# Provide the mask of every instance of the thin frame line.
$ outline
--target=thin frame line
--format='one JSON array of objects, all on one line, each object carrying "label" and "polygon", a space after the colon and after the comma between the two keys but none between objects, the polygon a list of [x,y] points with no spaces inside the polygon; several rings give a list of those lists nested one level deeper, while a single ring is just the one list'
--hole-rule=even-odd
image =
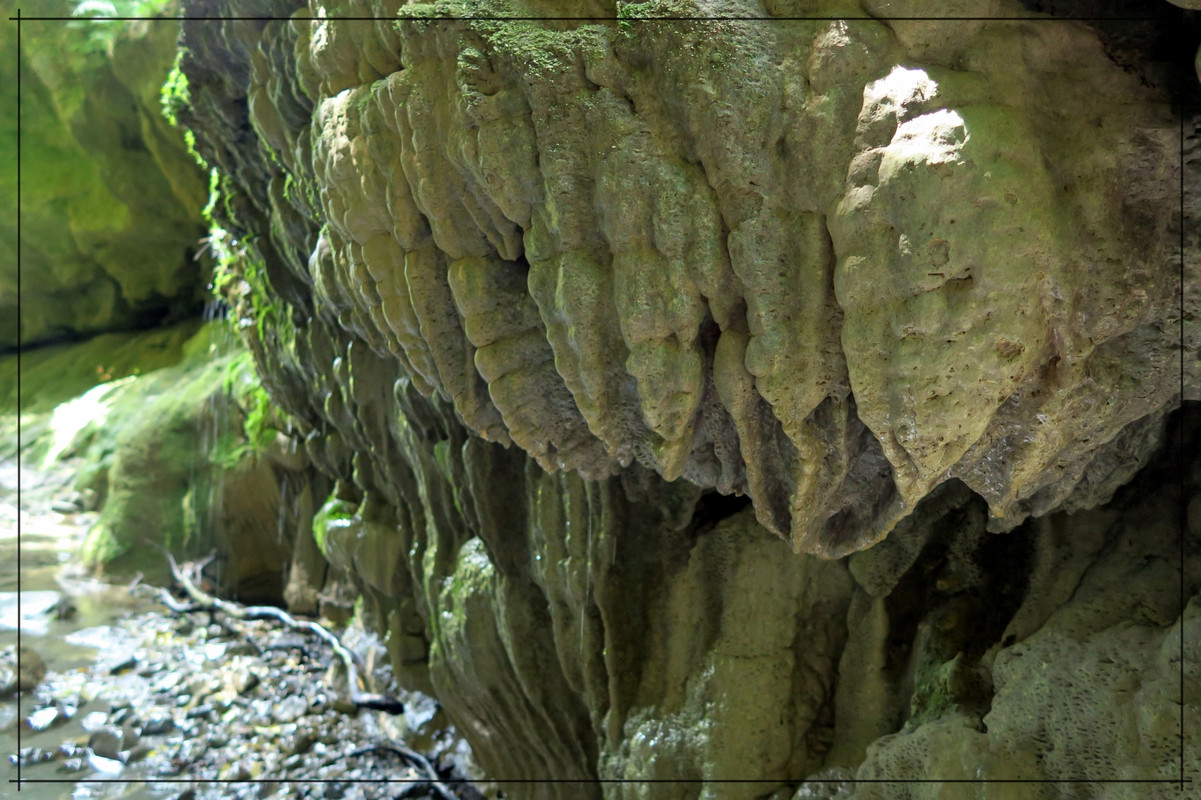
[{"label": "thin frame line", "polygon": [[[19,6],[9,20],[17,23],[17,298],[17,491],[20,498],[22,487],[20,463],[21,439],[20,411],[21,405],[21,179],[21,21],[72,22],[172,21],[177,22],[260,21],[400,21],[429,22],[433,21],[628,22],[683,21],[691,22],[888,21],[1103,22],[1158,21],[1163,16],[1117,17],[1113,16],[1023,17],[836,16],[591,17],[465,16],[442,15],[419,17],[350,16],[344,17],[304,18],[265,16],[225,16],[219,17],[167,16],[22,16]],[[1181,790],[1193,780],[1184,776],[1184,632],[1183,619],[1185,594],[1184,571],[1186,502],[1184,488],[1184,272],[1184,173],[1185,107],[1180,112],[1179,302],[1181,411],[1180,416],[1180,574],[1181,626],[1179,639],[1180,661],[1180,770],[1178,779],[807,779],[801,781],[761,779],[482,779],[491,783],[805,783],[920,783],[977,784],[1000,783],[1068,784],[1083,783],[1116,784],[1178,784]],[[346,780],[330,779],[260,779],[241,781],[225,779],[22,779],[22,764],[18,758],[16,779],[8,779],[20,791],[24,783],[68,784],[117,783],[128,784],[163,783],[205,784],[216,783],[423,783],[421,779]],[[21,597],[21,515],[18,507],[17,523],[18,611]],[[17,624],[17,664],[20,671],[22,626]],[[447,779],[445,783],[471,783],[473,779]],[[17,741],[20,750],[22,726],[17,726]]]},{"label": "thin frame line", "polygon": [[492,21],[509,22],[522,21],[553,22],[558,21],[581,22],[642,22],[665,21],[714,22],[766,21],[770,22],[793,21],[922,21],[928,22],[983,21],[1013,22],[1018,21],[1046,21],[1059,22],[1084,21],[1149,22],[1158,21],[1163,17],[1149,16],[1073,16],[1069,17],[989,16],[934,17],[926,16],[727,16],[697,17],[693,16],[619,17],[572,16],[555,17],[535,16],[503,16],[489,15],[473,16],[434,15],[421,17],[345,16],[326,17],[228,16],[213,17],[203,16],[27,16],[22,18],[29,21],[103,22],[172,20],[177,21],[304,21],[323,22],[346,21]]},{"label": "thin frame line", "polygon": [[[20,498],[22,494],[22,470],[21,466],[22,440],[21,412],[22,408],[22,373],[21,364],[22,348],[21,344],[23,315],[22,310],[22,240],[21,209],[22,187],[22,69],[21,10],[18,6],[16,10],[17,33],[16,64],[17,128],[16,169],[17,177],[17,241],[16,245],[17,277],[17,446],[16,458],[17,478],[17,521],[16,525],[17,539],[17,675],[22,675],[23,627],[21,619],[22,581],[23,572],[21,539],[22,517]],[[22,750],[22,730],[24,726],[17,720],[17,741],[18,753]],[[22,763],[18,756],[17,772],[18,792],[21,788]]]},{"label": "thin frame line", "polygon": [[1179,358],[1180,376],[1179,451],[1178,463],[1179,519],[1180,618],[1179,641],[1179,767],[1180,787],[1183,791],[1185,754],[1184,737],[1185,724],[1184,682],[1185,676],[1184,653],[1184,618],[1186,607],[1185,574],[1185,531],[1188,503],[1185,490],[1185,419],[1186,413],[1184,392],[1185,388],[1184,316],[1185,308],[1185,139],[1187,105],[1181,102],[1179,129],[1180,134],[1179,191],[1180,204],[1178,211],[1179,237],[1179,327],[1180,339]]},{"label": "thin frame line", "polygon": [[[771,784],[811,783],[832,784],[855,783],[859,784],[928,783],[951,784],[1178,784],[1193,783],[1192,779],[1061,779],[841,779],[794,778],[776,779],[658,779],[614,778],[495,779],[491,778],[478,779],[462,778],[458,779],[439,779],[444,784],[494,783],[499,784]],[[429,778],[347,779],[326,778],[322,779],[260,778],[254,779],[193,779],[163,777],[128,779],[82,779],[60,778],[9,780],[9,783],[68,784],[269,784],[290,783],[323,784],[417,784],[430,782]]]}]

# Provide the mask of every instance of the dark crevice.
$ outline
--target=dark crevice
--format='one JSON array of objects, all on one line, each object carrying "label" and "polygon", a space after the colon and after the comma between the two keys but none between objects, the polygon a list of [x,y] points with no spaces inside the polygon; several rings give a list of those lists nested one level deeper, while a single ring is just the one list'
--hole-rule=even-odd
[{"label": "dark crevice", "polygon": [[697,502],[688,529],[692,537],[697,537],[713,529],[720,522],[735,515],[751,505],[750,497],[743,495],[723,495],[715,491],[711,491],[702,495]]}]

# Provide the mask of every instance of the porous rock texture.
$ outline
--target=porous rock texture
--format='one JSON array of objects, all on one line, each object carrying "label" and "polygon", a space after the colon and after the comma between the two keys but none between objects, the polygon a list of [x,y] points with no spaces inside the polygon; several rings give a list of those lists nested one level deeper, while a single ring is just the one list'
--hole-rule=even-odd
[{"label": "porous rock texture", "polygon": [[[1116,63],[1100,30],[1061,21],[889,22],[907,3],[598,2],[262,2],[237,5],[239,20],[185,22],[182,63],[193,105],[179,115],[224,179],[218,219],[244,247],[228,294],[269,393],[292,417],[311,463],[339,481],[314,526],[323,555],[358,583],[387,638],[401,679],[434,690],[494,778],[665,778],[678,783],[536,783],[506,787],[526,797],[784,797],[807,775],[990,777],[1171,777],[1172,645],[1197,622],[1179,602],[1199,589],[1195,562],[1167,594],[1180,501],[1162,479],[1112,511],[1097,511],[1159,448],[1167,414],[1181,402],[1178,288],[1180,122],[1162,74]],[[1069,693],[1029,677],[1044,659],[1062,665],[1056,679],[1077,687],[1089,658],[1105,664],[1126,653],[1100,688]],[[1019,3],[947,3],[950,15],[1029,15]],[[790,21],[647,21],[636,16],[826,16]],[[1125,717],[1103,706],[1141,681],[1144,691]],[[495,15],[608,17],[608,21],[493,21]],[[188,15],[229,17],[228,3],[195,0]],[[1092,713],[1098,724],[1058,738],[1060,721]],[[1051,737],[1056,758],[1018,757]],[[1160,527],[1129,538],[1152,515]]]},{"label": "porous rock texture", "polygon": [[[7,1],[1,5],[6,22],[0,31],[0,102],[6,110],[0,123],[0,150],[5,166],[0,176],[0,352],[15,348],[19,341],[24,346],[146,326],[195,314],[203,303],[201,268],[193,258],[206,231],[200,216],[206,198],[205,176],[190,156],[179,132],[161,114],[160,89],[172,67],[179,27],[175,21],[116,23],[25,21],[20,23],[21,57],[17,63],[17,25],[7,21],[17,5]],[[45,0],[23,10],[25,15],[70,17],[78,2]],[[18,205],[17,156],[17,123],[22,127],[20,201]],[[18,229],[21,252],[18,277]]]}]

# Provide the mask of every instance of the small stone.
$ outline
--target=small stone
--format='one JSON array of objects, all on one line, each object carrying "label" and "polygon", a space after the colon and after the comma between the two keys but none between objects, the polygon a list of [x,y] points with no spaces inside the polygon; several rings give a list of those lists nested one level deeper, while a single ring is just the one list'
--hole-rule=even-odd
[{"label": "small stone", "polygon": [[117,759],[118,755],[124,748],[124,738],[123,731],[119,728],[111,725],[102,727],[91,734],[88,740],[88,746],[96,755],[110,759]]},{"label": "small stone", "polygon": [[209,704],[202,704],[188,711],[185,715],[187,719],[207,719],[211,717],[215,721],[215,710],[213,706]]},{"label": "small stone", "polygon": [[230,685],[237,694],[243,694],[255,688],[259,683],[260,679],[256,673],[247,668],[242,668],[233,673]]},{"label": "small stone", "polygon": [[66,515],[74,514],[78,513],[81,509],[78,503],[71,500],[63,499],[52,501],[50,508],[54,512]]},{"label": "small stone", "polygon": [[154,751],[154,748],[144,743],[140,743],[131,749],[123,752],[121,760],[128,764],[133,764],[143,760]]},{"label": "small stone", "polygon": [[47,611],[48,615],[53,619],[60,621],[65,621],[73,619],[76,615],[78,610],[76,605],[70,598],[63,596],[52,606]]},{"label": "small stone", "polygon": [[156,693],[161,693],[168,692],[173,689],[181,683],[184,677],[182,673],[178,671],[172,671],[156,680],[150,687],[150,691]]},{"label": "small stone", "polygon": [[164,664],[158,663],[150,663],[143,666],[137,670],[137,674],[141,677],[148,678],[162,671],[166,668]]},{"label": "small stone", "polygon": [[109,714],[101,711],[89,712],[84,716],[81,722],[81,726],[85,733],[91,734],[101,729],[108,722]]},{"label": "small stone", "polygon": [[298,756],[310,750],[317,740],[315,733],[310,729],[299,729],[292,739],[287,750],[288,754]]},{"label": "small stone", "polygon": [[137,666],[138,660],[135,655],[131,654],[125,658],[120,660],[108,667],[108,671],[110,675],[119,675],[131,670]]},{"label": "small stone", "polygon": [[123,770],[124,766],[119,760],[106,758],[95,754],[90,754],[87,758],[88,764],[94,771],[103,775],[118,775]]},{"label": "small stone", "polygon": [[15,765],[26,766],[50,761],[54,759],[54,753],[44,750],[40,747],[31,747],[22,748],[16,755],[10,755],[9,762]]},{"label": "small stone", "polygon": [[58,707],[53,706],[37,709],[27,717],[26,722],[27,727],[35,731],[40,731],[45,730],[61,720],[62,715]]},{"label": "small stone", "polygon": [[251,778],[251,774],[247,765],[241,761],[226,765],[218,772],[218,779],[226,781],[243,781]]},{"label": "small stone", "polygon": [[140,718],[131,715],[122,725],[124,745],[127,749],[139,741],[139,734],[142,724]]},{"label": "small stone", "polygon": [[66,741],[59,745],[56,757],[68,758],[85,755],[84,748],[71,741]]},{"label": "small stone", "polygon": [[210,679],[207,675],[199,675],[193,677],[188,680],[188,691],[195,698],[202,699],[212,692],[214,687]]},{"label": "small stone", "polygon": [[42,658],[31,648],[22,646],[19,659],[16,646],[9,646],[0,651],[0,697],[7,697],[18,692],[29,691],[37,687],[45,676],[46,668]]},{"label": "small stone", "polygon": [[58,772],[67,774],[80,772],[86,769],[85,759],[82,757],[75,757],[64,760],[57,768]]},{"label": "small stone", "polygon": [[141,735],[146,736],[150,736],[163,735],[169,733],[175,729],[176,725],[171,715],[161,710],[154,710],[147,718],[142,727]]},{"label": "small stone", "polygon": [[296,695],[289,695],[271,706],[271,717],[276,721],[282,723],[290,723],[298,719],[308,711],[308,701],[303,697]]}]

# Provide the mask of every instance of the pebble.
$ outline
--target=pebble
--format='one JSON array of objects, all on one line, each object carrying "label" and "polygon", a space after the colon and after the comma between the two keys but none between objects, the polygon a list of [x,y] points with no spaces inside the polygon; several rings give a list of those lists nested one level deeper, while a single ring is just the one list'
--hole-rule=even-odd
[{"label": "pebble", "polygon": [[38,747],[30,747],[23,748],[16,754],[8,756],[10,763],[15,765],[26,766],[50,761],[55,758],[55,754]]},{"label": "pebble", "polygon": [[257,674],[248,668],[243,667],[234,672],[231,679],[231,686],[237,694],[243,694],[253,689],[258,686],[260,680]]},{"label": "pebble", "polygon": [[124,758],[122,759],[127,765],[136,763],[141,761],[154,752],[154,748],[147,744],[143,743],[139,743],[131,749],[124,752]]},{"label": "pebble", "polygon": [[124,766],[119,760],[102,757],[93,753],[87,757],[88,765],[96,772],[108,776],[114,776],[119,774],[123,770]]},{"label": "pebble", "polygon": [[50,509],[55,512],[66,515],[78,513],[81,509],[77,502],[66,500],[56,500],[51,503]]},{"label": "pebble", "polygon": [[22,646],[18,660],[16,646],[9,646],[0,651],[0,697],[7,697],[18,692],[30,691],[40,684],[46,674],[46,666],[38,653],[27,646]]},{"label": "pebble", "polygon": [[308,710],[308,702],[304,697],[296,695],[289,695],[271,706],[271,717],[276,721],[282,723],[294,722],[305,714]]},{"label": "pebble", "polygon": [[158,709],[154,709],[143,724],[141,734],[144,736],[153,736],[167,734],[174,730],[176,726],[174,721],[170,714]]},{"label": "pebble", "polygon": [[27,727],[34,731],[42,731],[61,721],[63,716],[57,706],[51,706],[36,710],[29,715],[26,719],[26,723]]},{"label": "pebble", "polygon": [[109,714],[101,711],[94,711],[85,715],[81,721],[81,726],[85,733],[93,733],[101,729],[108,722]]},{"label": "pebble", "polygon": [[104,726],[92,733],[88,740],[88,746],[96,755],[110,759],[117,759],[120,752],[124,749],[123,742],[124,736],[122,730],[115,726]]},{"label": "pebble", "polygon": [[214,707],[208,704],[203,704],[191,709],[185,715],[187,719],[203,719],[212,721],[216,719],[216,713]]},{"label": "pebble", "polygon": [[80,772],[86,769],[85,758],[81,757],[74,757],[65,760],[58,765],[57,770],[58,772],[67,774]]},{"label": "pebble", "polygon": [[313,731],[309,729],[299,729],[292,739],[287,749],[288,755],[301,755],[310,750],[317,741],[317,737]]}]

